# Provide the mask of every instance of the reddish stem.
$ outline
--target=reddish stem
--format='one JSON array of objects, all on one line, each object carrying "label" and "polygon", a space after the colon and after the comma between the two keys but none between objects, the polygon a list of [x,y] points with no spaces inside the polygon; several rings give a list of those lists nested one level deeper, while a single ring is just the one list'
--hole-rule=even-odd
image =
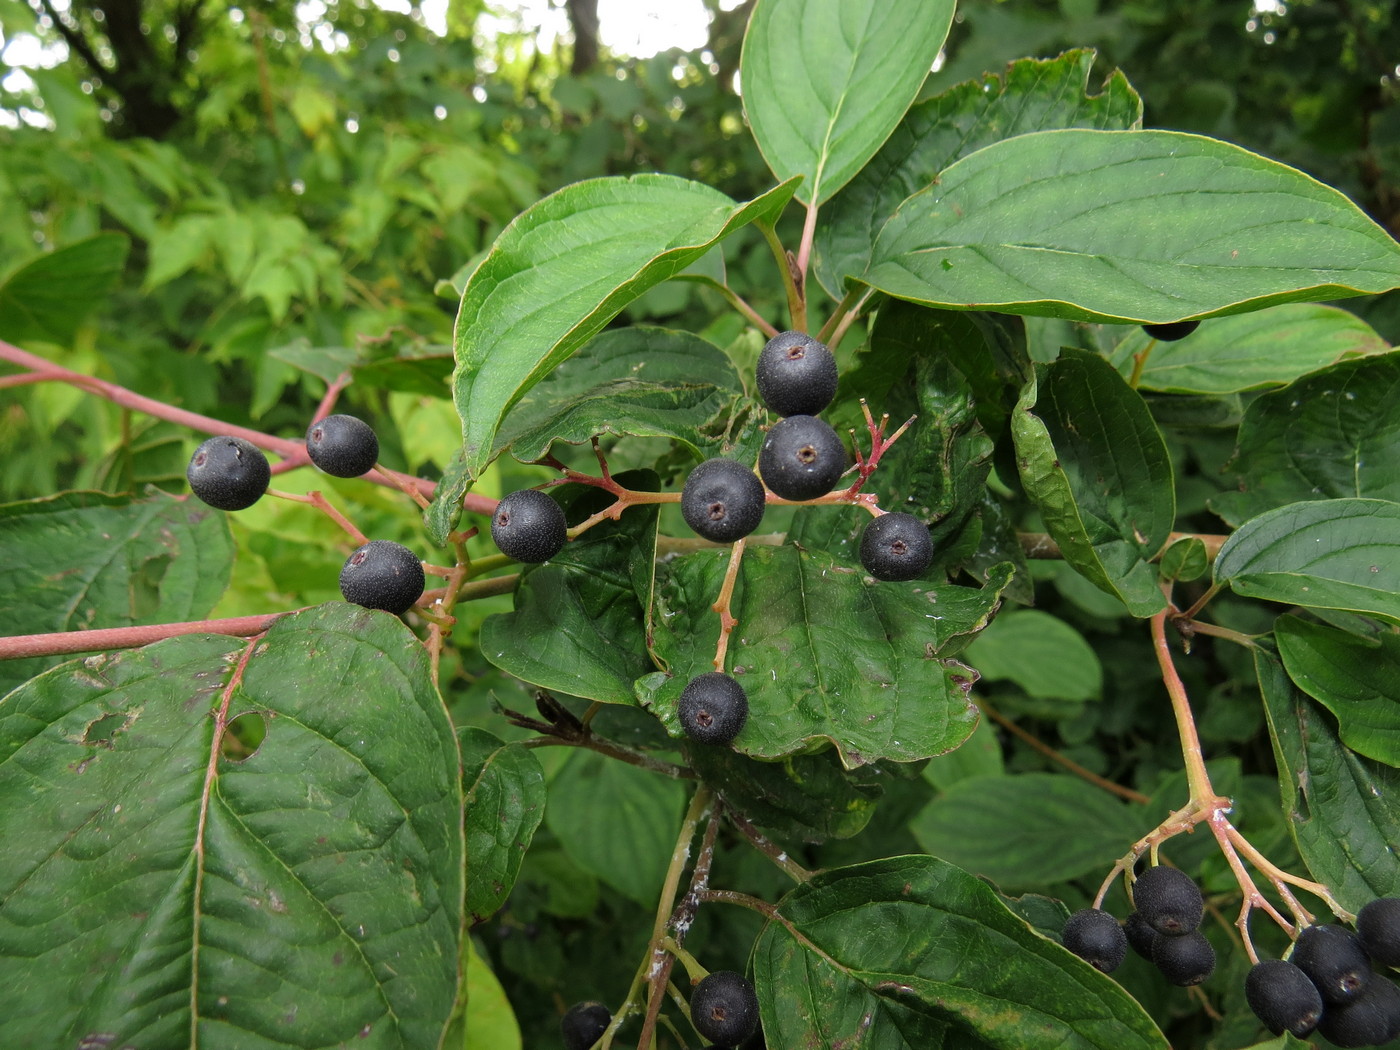
[{"label": "reddish stem", "polygon": [[289,615],[289,611],[255,616],[152,625],[26,635],[0,638],[0,660],[105,651],[134,648],[175,636],[203,633],[212,633],[243,637],[255,635],[265,630],[279,618]]}]

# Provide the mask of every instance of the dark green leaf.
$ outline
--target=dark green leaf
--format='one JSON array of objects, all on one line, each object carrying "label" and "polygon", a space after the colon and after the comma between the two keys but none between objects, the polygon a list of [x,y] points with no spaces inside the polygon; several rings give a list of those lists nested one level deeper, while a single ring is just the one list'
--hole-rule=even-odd
[{"label": "dark green leaf", "polygon": [[471,486],[473,480],[467,466],[465,451],[459,448],[444,469],[436,487],[430,506],[423,514],[424,527],[430,540],[437,546],[442,547],[447,545],[449,537],[458,524],[463,510],[463,500]]},{"label": "dark green leaf", "polygon": [[1214,579],[1244,596],[1313,608],[1367,613],[1400,623],[1400,504],[1374,499],[1334,499],[1290,504],[1246,521],[1224,544],[1214,564]]},{"label": "dark green leaf", "polygon": [[969,648],[966,655],[986,680],[1010,680],[1031,696],[1073,700],[1089,700],[1099,697],[1102,686],[1102,670],[1097,655],[1077,630],[1063,620],[1044,612],[1025,610],[1006,613],[997,617]]},{"label": "dark green leaf", "polygon": [[970,308],[1116,323],[1162,322],[1254,310],[1278,303],[1321,300],[1388,290],[1400,284],[1400,246],[1343,195],[1292,169],[1228,143],[1178,132],[1070,130],[1035,132],[993,144],[961,159],[943,172],[937,183],[905,200],[879,234],[864,282],[890,295],[935,306]]},{"label": "dark green leaf", "polygon": [[743,45],[741,71],[746,115],[760,151],[779,181],[802,175],[799,199],[817,205],[828,199],[865,165],[902,119],[937,58],[952,19],[954,0],[760,0],[753,12]]},{"label": "dark green leaf", "polygon": [[44,341],[66,346],[71,345],[79,327],[115,288],[121,278],[130,244],[125,234],[108,231],[41,255],[11,274],[0,286],[0,337],[15,343]]},{"label": "dark green leaf", "polygon": [[1174,581],[1189,582],[1204,576],[1209,570],[1209,559],[1205,545],[1200,538],[1192,536],[1172,543],[1163,554],[1159,564],[1159,575],[1162,580],[1168,582]]},{"label": "dark green leaf", "polygon": [[1235,475],[1235,485],[1212,499],[1210,508],[1234,525],[1270,509],[1301,501],[1355,496],[1400,501],[1400,467],[1393,453],[1400,436],[1400,352],[1343,362],[1301,378],[1282,389],[1259,396],[1249,405],[1240,428],[1237,450],[1228,467]]},{"label": "dark green leaf", "polygon": [[1163,440],[1143,402],[1105,360],[1090,352],[1066,348],[1057,361],[1046,367],[1039,381],[1028,384],[1011,423],[1022,481],[1068,563],[1103,591],[1119,598],[1135,616],[1151,616],[1164,602],[1149,560],[1160,550],[1170,534],[1175,511],[1172,468]]},{"label": "dark green leaf", "polygon": [[844,292],[845,279],[866,271],[879,230],[903,199],[927,186],[954,161],[994,142],[1028,132],[1071,127],[1127,129],[1140,125],[1143,104],[1122,73],[1114,70],[1097,96],[1088,94],[1087,84],[1096,55],[1091,49],[1077,49],[1048,60],[1023,59],[1010,63],[1001,77],[991,73],[956,86],[911,108],[881,149],[849,184],[822,209],[814,249],[817,276],[826,290],[838,299]]},{"label": "dark green leaf", "polygon": [[[0,703],[0,835],[0,977],[6,990],[0,1045],[68,1050],[99,1032],[111,1046],[241,1048],[261,1046],[328,1048],[359,1043],[416,1050],[436,1044],[456,997],[463,885],[462,799],[457,746],[422,644],[394,616],[337,603],[288,616],[256,640],[190,635],[126,653],[71,662],[36,679]],[[225,724],[239,715],[262,720],[266,735],[252,755],[233,750]]]},{"label": "dark green leaf", "polygon": [[905,855],[823,873],[790,893],[779,906],[779,920],[768,924],[753,951],[766,1042],[772,1047],[839,1045],[855,1050],[969,1050],[992,1047],[1025,1050],[1166,1050],[1168,1044],[1143,1009],[1112,980],[1038,933],[1007,908],[989,886],[958,868],[931,857]]},{"label": "dark green leaf", "polygon": [[544,814],[546,791],[542,768],[532,752],[518,745],[507,744],[484,730],[462,726],[457,733],[462,756],[467,862],[466,907],[469,921],[479,923],[493,915],[509,895],[525,855]]}]

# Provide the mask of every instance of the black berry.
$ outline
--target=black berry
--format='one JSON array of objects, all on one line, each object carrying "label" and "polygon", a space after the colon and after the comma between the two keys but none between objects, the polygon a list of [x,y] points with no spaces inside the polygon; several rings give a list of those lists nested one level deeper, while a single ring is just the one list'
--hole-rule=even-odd
[{"label": "black berry", "polygon": [[694,468],[687,478],[682,492],[681,511],[686,523],[703,538],[722,543],[734,542],[753,532],[762,520],[765,508],[765,492],[763,484],[751,470],[734,460],[718,458],[707,461]]},{"label": "black berry", "polygon": [[374,467],[379,457],[379,443],[375,432],[368,424],[353,416],[338,414],[328,416],[312,424],[306,434],[306,450],[313,464],[326,473],[336,477],[347,478],[359,477]]},{"label": "black berry", "polygon": [[425,577],[421,562],[409,548],[391,541],[374,540],[354,551],[343,565],[339,580],[341,592],[346,601],[368,608],[402,614],[415,604],[425,590]]},{"label": "black berry", "polygon": [[827,407],[833,399],[837,388],[838,372],[834,357],[826,345],[802,332],[786,331],[769,340],[760,353],[756,371],[757,384],[761,398],[771,410],[782,416],[815,415]]},{"label": "black berry", "polygon": [[242,510],[253,505],[266,492],[270,479],[270,466],[263,452],[246,440],[231,435],[208,438],[195,450],[187,468],[187,479],[195,495],[211,507],[228,511]]},{"label": "black berry", "polygon": [[1216,957],[1213,947],[1198,929],[1179,935],[1159,935],[1153,943],[1152,962],[1168,981],[1179,986],[1189,986],[1199,984],[1211,975],[1215,967]]},{"label": "black berry", "polygon": [[1177,341],[1185,338],[1194,332],[1199,326],[1200,320],[1191,320],[1157,324],[1146,324],[1142,326],[1145,332],[1154,339],[1161,341]]},{"label": "black berry", "polygon": [[1062,929],[1062,942],[1066,948],[1104,973],[1111,973],[1121,965],[1126,955],[1128,944],[1124,929],[1114,917],[1101,909],[1085,908],[1071,915]]},{"label": "black berry", "polygon": [[1357,917],[1356,932],[1363,948],[1374,963],[1385,966],[1400,966],[1400,898],[1391,897],[1374,900],[1362,907]]},{"label": "black berry", "polygon": [[1203,917],[1203,898],[1201,892],[1192,879],[1179,869],[1161,866],[1148,869],[1133,884],[1133,898],[1136,909],[1143,919],[1159,933],[1170,935],[1180,935],[1197,929]]},{"label": "black berry", "polygon": [[735,679],[721,672],[708,672],[695,677],[687,684],[680,697],[678,712],[683,729],[690,738],[705,744],[727,745],[739,734],[747,720],[749,708],[746,692]]},{"label": "black berry", "polygon": [[1315,987],[1303,972],[1290,962],[1279,960],[1265,960],[1253,965],[1247,976],[1245,986],[1246,1000],[1261,1023],[1275,1035],[1280,1035],[1287,1031],[1300,1038],[1307,1035],[1316,1027],[1323,1014],[1323,1002]]},{"label": "black berry", "polygon": [[561,1029],[565,1050],[587,1050],[595,1044],[603,1034],[612,1020],[610,1012],[602,1003],[594,1001],[576,1003],[568,1009],[561,1020]]},{"label": "black berry", "polygon": [[1124,925],[1124,931],[1129,944],[1136,954],[1147,960],[1152,960],[1152,946],[1159,934],[1142,917],[1138,912],[1134,910],[1126,919]]},{"label": "black berry", "polygon": [[702,1037],[721,1046],[734,1047],[746,1040],[756,1030],[759,1020],[759,1004],[753,985],[741,975],[732,971],[715,971],[700,981],[692,992],[690,1006],[692,1023]]},{"label": "black berry", "polygon": [[1356,935],[1339,925],[1314,925],[1303,930],[1297,938],[1290,960],[1307,975],[1317,988],[1326,1003],[1343,1004],[1357,999],[1365,989],[1372,976],[1370,962]]},{"label": "black berry", "polygon": [[861,538],[859,551],[861,564],[875,578],[885,581],[905,581],[914,579],[922,575],[932,561],[933,549],[927,526],[912,515],[900,511],[879,516],[868,523]]},{"label": "black berry", "polygon": [[827,423],[811,415],[792,415],[780,421],[770,429],[760,452],[759,472],[768,488],[784,499],[799,501],[814,499],[829,493],[848,465],[846,450],[835,430]]},{"label": "black berry", "polygon": [[1347,1048],[1378,1046],[1388,1043],[1400,1034],[1400,991],[1392,981],[1380,976],[1375,976],[1356,1000],[1344,1005],[1327,1004],[1317,1028],[1318,1032],[1338,1047]]},{"label": "black berry", "polygon": [[557,502],[544,492],[533,489],[515,491],[500,500],[494,513],[491,528],[493,540],[501,551],[510,557],[525,563],[542,563],[557,555],[565,545],[567,527],[563,511]]}]

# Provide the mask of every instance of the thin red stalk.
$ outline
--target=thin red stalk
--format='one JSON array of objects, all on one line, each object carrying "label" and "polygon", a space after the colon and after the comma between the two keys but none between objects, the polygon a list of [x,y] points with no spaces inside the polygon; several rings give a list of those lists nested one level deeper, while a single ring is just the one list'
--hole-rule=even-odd
[{"label": "thin red stalk", "polygon": [[243,617],[152,625],[26,635],[0,638],[0,660],[135,648],[171,637],[201,633],[211,633],[235,636],[251,636],[266,630],[273,622],[295,610],[285,612]]}]

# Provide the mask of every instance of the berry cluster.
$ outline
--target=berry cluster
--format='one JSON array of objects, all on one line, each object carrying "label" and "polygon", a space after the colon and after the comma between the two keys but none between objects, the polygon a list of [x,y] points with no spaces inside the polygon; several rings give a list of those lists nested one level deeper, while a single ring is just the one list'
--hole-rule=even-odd
[{"label": "berry cluster", "polygon": [[[759,1025],[759,1005],[754,985],[740,974],[732,971],[714,971],[698,982],[692,992],[689,1004],[692,1024],[698,1033],[712,1045],[706,1050],[725,1050],[739,1046],[755,1034]],[[590,1001],[575,1004],[566,1011],[560,1023],[565,1050],[588,1050],[598,1042],[612,1021],[612,1015],[602,1003]]]}]

